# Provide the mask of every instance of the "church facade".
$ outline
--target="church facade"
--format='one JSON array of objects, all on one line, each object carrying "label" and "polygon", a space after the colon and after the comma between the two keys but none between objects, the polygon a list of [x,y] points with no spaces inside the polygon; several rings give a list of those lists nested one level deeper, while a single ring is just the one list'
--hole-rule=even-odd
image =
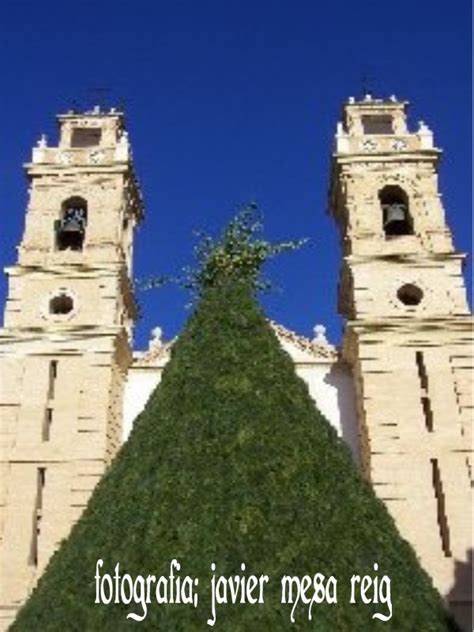
[{"label": "church facade", "polygon": [[[422,121],[414,133],[407,128],[407,103],[394,99],[380,100],[367,96],[362,100],[348,99],[335,138],[330,186],[330,208],[340,232],[342,256],[339,289],[339,309],[345,320],[344,342],[339,350],[329,343],[320,324],[310,340],[271,322],[282,347],[289,353],[316,404],[349,447],[355,462],[393,516],[403,537],[411,543],[426,571],[466,629],[472,604],[470,587],[472,479],[472,323],[462,273],[464,255],[455,250],[439,192],[437,174],[441,151],[435,147],[432,133]],[[163,342],[157,327],[146,352],[133,352],[130,338],[137,311],[131,277],[134,228],[143,216],[143,206],[122,113],[96,110],[59,116],[59,145],[50,147],[44,137],[39,141],[26,168],[30,186],[24,233],[15,265],[6,269],[9,281],[4,326],[0,331],[0,408],[1,412],[0,495],[0,630],[6,629],[33,588],[51,556],[82,513],[93,490],[131,430],[133,423],[161,378],[173,342]]]}]

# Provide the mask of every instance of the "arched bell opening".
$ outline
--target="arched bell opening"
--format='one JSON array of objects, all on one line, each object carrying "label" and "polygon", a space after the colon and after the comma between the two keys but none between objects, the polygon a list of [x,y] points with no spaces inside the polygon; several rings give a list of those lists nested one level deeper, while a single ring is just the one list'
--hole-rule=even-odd
[{"label": "arched bell opening", "polygon": [[71,197],[63,202],[61,212],[61,218],[55,222],[56,240],[57,250],[63,250],[82,251],[84,245],[87,222],[87,201],[80,197]]},{"label": "arched bell opening", "polygon": [[409,202],[408,197],[404,190],[400,187],[395,185],[388,185],[379,191],[379,198],[382,212],[384,233],[387,238],[413,234],[413,224],[409,209]]}]

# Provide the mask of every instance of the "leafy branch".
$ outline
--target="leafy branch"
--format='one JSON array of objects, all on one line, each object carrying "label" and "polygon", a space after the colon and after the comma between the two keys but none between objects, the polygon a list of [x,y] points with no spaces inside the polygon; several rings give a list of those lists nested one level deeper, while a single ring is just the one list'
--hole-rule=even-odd
[{"label": "leafy branch", "polygon": [[306,243],[307,239],[296,240],[276,243],[272,243],[261,238],[263,227],[262,219],[256,204],[250,203],[242,208],[231,221],[219,237],[215,238],[201,232],[194,233],[200,240],[194,249],[197,267],[185,266],[178,277],[152,277],[139,284],[140,289],[150,289],[160,287],[166,283],[175,283],[181,287],[190,291],[197,299],[209,288],[222,285],[232,280],[244,281],[250,284],[255,291],[269,290],[273,285],[262,276],[262,267],[266,261],[284,252],[297,250]]}]

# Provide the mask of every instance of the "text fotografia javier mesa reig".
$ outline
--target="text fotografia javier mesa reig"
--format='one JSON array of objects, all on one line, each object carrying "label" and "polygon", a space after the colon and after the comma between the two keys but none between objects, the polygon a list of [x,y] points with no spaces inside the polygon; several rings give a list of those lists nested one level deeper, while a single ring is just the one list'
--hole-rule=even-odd
[{"label": "text fotografia javier mesa reig", "polygon": [[[197,608],[199,601],[199,577],[180,576],[181,564],[175,559],[171,560],[168,575],[155,576],[151,575],[133,577],[126,573],[122,574],[119,562],[114,567],[112,575],[103,570],[104,562],[100,558],[96,563],[95,584],[95,604],[121,603],[132,606],[126,618],[141,622],[146,618],[149,605],[154,602],[158,604],[176,604],[186,607]],[[209,618],[206,623],[211,627],[215,625],[218,617],[218,607],[224,607],[228,604],[245,604],[250,607],[265,603],[265,588],[270,581],[276,581],[267,575],[245,575],[246,563],[241,564],[242,574],[229,576],[217,575],[216,563],[211,563]],[[320,573],[312,575],[297,576],[285,575],[279,578],[281,603],[288,605],[290,622],[295,623],[295,610],[299,604],[306,607],[308,620],[313,620],[313,606],[323,603],[337,604],[337,594],[338,582],[334,576],[327,577]],[[350,580],[350,603],[378,604],[383,612],[375,612],[371,618],[387,622],[392,616],[391,589],[390,577],[384,575],[378,578],[378,563],[373,563],[375,576],[353,574]]]}]

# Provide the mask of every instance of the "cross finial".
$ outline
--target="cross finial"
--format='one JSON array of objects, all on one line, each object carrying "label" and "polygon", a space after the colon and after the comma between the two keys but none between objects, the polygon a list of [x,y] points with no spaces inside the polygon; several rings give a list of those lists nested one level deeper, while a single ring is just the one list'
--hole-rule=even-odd
[{"label": "cross finial", "polygon": [[362,97],[366,99],[366,97],[372,97],[375,93],[375,81],[374,77],[367,73],[364,73],[361,79]]},{"label": "cross finial", "polygon": [[110,95],[111,91],[110,88],[102,86],[96,86],[88,89],[89,100],[93,102],[94,106],[100,111],[107,111],[107,103],[110,99]]}]

